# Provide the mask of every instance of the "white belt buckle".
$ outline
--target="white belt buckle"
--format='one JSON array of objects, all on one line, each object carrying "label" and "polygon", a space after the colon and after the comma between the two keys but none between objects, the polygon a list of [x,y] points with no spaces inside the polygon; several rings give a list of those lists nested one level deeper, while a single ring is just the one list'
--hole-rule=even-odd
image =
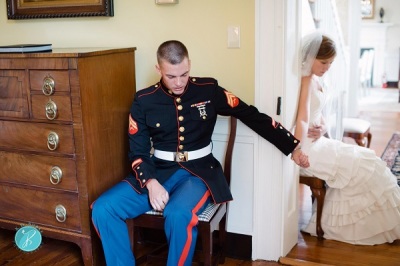
[{"label": "white belt buckle", "polygon": [[178,162],[184,162],[188,161],[189,157],[188,159],[188,152],[186,151],[184,152],[177,152],[175,155],[175,161]]}]

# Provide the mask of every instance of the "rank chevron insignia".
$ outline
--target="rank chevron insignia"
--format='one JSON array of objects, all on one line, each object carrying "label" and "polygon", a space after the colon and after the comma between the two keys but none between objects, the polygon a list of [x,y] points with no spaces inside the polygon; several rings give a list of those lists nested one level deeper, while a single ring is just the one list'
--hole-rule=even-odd
[{"label": "rank chevron insignia", "polygon": [[134,135],[136,132],[137,134],[138,128],[137,123],[135,122],[131,116],[130,114],[129,116],[129,134]]},{"label": "rank chevron insignia", "polygon": [[232,108],[236,107],[239,103],[239,99],[232,93],[231,92],[225,91],[226,96],[228,105],[232,107]]}]

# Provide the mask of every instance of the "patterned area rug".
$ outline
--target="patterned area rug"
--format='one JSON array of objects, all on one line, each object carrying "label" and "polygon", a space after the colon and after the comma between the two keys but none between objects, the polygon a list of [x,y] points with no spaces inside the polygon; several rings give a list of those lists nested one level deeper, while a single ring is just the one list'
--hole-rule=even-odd
[{"label": "patterned area rug", "polygon": [[393,174],[397,177],[399,186],[400,184],[400,132],[395,132],[397,133],[394,133],[386,148],[382,155],[382,160],[386,161],[388,166],[391,170]]}]

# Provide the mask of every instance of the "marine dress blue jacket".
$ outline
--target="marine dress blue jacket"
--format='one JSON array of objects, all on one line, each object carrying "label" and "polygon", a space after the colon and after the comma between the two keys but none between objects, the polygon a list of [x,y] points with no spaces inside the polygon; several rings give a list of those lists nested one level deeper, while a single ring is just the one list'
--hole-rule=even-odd
[{"label": "marine dress blue jacket", "polygon": [[137,92],[130,111],[129,122],[129,160],[133,169],[126,179],[138,193],[147,193],[146,182],[154,178],[162,184],[178,169],[183,168],[202,179],[208,187],[215,203],[219,203],[232,200],[230,189],[223,174],[222,166],[212,154],[198,159],[178,162],[163,160],[151,155],[152,148],[163,151],[173,152],[194,151],[205,147],[210,144],[214,128],[218,115],[236,117],[257,133],[275,146],[286,155],[292,152],[299,142],[291,133],[277,122],[267,115],[259,112],[256,107],[248,105],[233,94],[218,85],[217,81],[212,78],[206,78],[190,77],[185,91],[180,95],[175,95],[164,86],[161,81],[154,85]]}]

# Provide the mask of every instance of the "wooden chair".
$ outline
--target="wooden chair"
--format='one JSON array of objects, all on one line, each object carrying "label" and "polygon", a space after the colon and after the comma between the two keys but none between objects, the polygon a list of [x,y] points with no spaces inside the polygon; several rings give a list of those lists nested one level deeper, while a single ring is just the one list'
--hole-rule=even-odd
[{"label": "wooden chair", "polygon": [[[198,239],[201,240],[201,245],[202,249],[199,257],[205,266],[214,265],[225,262],[225,247],[226,225],[226,221],[227,203],[216,204],[210,203],[199,217],[198,230]],[[146,228],[162,230],[164,229],[164,219],[161,213],[154,210],[128,221],[128,227],[131,232],[132,240],[131,244],[138,264],[145,261],[155,253],[159,252],[159,248],[154,250],[149,254],[145,254],[139,257],[137,256],[138,252],[138,242],[140,238],[140,228]],[[230,121],[230,129],[227,147],[225,152],[224,169],[224,174],[227,180],[228,184],[230,184],[231,173],[232,155],[236,135],[237,119],[231,116]],[[217,229],[219,229],[218,237],[216,239],[218,243],[214,245],[213,232]],[[215,246],[216,252],[212,251]],[[197,249],[196,253],[200,253]]]},{"label": "wooden chair", "polygon": [[371,124],[369,121],[363,119],[357,118],[344,118],[343,121],[343,127],[344,131],[343,136],[353,138],[358,145],[361,146],[369,148],[371,143],[372,135],[370,132],[370,128]]}]

